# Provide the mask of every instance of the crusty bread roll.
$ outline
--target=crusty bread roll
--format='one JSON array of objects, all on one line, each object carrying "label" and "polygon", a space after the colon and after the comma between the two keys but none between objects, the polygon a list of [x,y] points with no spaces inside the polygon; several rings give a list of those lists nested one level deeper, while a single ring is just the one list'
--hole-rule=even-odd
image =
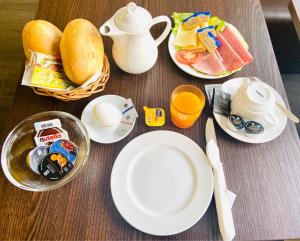
[{"label": "crusty bread roll", "polygon": [[51,23],[47,21],[43,20],[34,20],[27,23],[24,28],[22,34],[23,45],[25,54],[27,59],[30,59],[30,50],[35,51],[33,52],[38,52],[55,56],[60,58],[60,49],[59,45],[62,33],[58,28]]},{"label": "crusty bread roll", "polygon": [[63,32],[60,44],[61,55],[65,72],[70,80],[76,84],[81,85],[94,75],[97,71],[101,71],[103,66],[104,51],[103,46],[103,42],[100,34],[97,28],[93,24],[88,21],[84,19],[75,19],[68,23]]}]

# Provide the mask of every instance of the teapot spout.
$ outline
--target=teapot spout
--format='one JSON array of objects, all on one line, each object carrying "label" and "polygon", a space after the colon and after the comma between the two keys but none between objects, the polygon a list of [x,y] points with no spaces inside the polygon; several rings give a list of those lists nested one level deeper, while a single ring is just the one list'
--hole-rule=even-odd
[{"label": "teapot spout", "polygon": [[102,25],[99,30],[102,36],[108,36],[112,38],[116,36],[119,36],[124,34],[125,33],[121,30],[115,25],[114,16],[111,18]]}]

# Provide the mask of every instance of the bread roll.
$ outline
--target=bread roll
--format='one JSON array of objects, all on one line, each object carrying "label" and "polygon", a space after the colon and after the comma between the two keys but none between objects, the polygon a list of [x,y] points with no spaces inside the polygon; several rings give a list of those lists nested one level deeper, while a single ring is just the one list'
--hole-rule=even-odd
[{"label": "bread roll", "polygon": [[55,56],[60,58],[60,49],[59,45],[62,33],[58,28],[51,23],[47,21],[43,20],[34,20],[27,23],[24,28],[22,34],[23,45],[25,54],[27,59],[30,59],[30,50],[35,51],[33,52],[38,52]]},{"label": "bread roll", "polygon": [[64,30],[61,40],[60,45],[61,55],[65,72],[70,80],[78,85],[82,84],[94,75],[97,71],[101,71],[103,66],[104,51],[103,46],[103,42],[100,34],[97,28],[93,24],[86,20],[82,19],[75,19],[68,23]]}]

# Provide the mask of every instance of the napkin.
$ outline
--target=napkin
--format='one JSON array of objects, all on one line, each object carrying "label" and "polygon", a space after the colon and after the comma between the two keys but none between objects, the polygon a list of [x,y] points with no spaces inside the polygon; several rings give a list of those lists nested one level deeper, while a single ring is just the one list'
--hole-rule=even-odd
[{"label": "napkin", "polygon": [[224,241],[231,241],[235,236],[235,229],[231,209],[237,195],[227,189],[225,179],[224,172],[220,158],[219,153],[219,149],[216,143],[213,139],[210,139],[206,147],[206,152],[211,166],[213,170],[214,180],[215,185],[214,188],[214,194],[216,205],[219,225],[220,231]]}]

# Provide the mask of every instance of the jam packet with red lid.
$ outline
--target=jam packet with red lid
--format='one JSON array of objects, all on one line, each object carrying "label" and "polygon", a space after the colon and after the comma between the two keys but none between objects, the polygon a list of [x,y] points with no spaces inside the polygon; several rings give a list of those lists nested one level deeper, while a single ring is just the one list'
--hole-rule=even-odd
[{"label": "jam packet with red lid", "polygon": [[61,125],[61,121],[58,119],[51,119],[53,120],[49,120],[40,122],[35,122],[34,125],[36,132],[37,132],[34,138],[35,143],[37,146],[48,145],[49,145],[58,140],[64,139],[69,140],[69,137],[67,131],[63,129]]}]

